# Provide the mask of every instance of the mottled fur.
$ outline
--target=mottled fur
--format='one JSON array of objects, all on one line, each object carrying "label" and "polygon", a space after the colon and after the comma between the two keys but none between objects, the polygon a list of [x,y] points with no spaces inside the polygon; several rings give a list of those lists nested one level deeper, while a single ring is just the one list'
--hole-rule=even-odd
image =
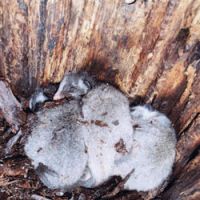
[{"label": "mottled fur", "polygon": [[137,106],[131,108],[131,112],[133,128],[133,148],[130,154],[122,159],[118,162],[116,162],[116,174],[120,174],[124,178],[133,167],[134,171],[128,180],[125,185],[125,189],[132,190],[142,191],[146,191],[154,189],[161,185],[167,178],[170,174],[172,170],[173,164],[175,159],[176,141],[175,132],[172,126],[170,120],[166,116],[159,112],[151,109],[149,109],[145,106]]},{"label": "mottled fur", "polygon": [[44,103],[44,102],[48,100],[48,97],[44,94],[43,89],[40,88],[36,90],[32,95],[29,101],[29,108],[31,111],[35,111],[37,108],[38,104]]},{"label": "mottled fur", "polygon": [[159,187],[167,178],[171,172],[175,157],[175,149],[176,143],[175,132],[170,121],[165,115],[146,106],[137,106],[129,108],[129,103],[125,95],[110,85],[100,83],[94,87],[94,80],[86,73],[70,73],[63,78],[58,90],[54,96],[54,100],[58,100],[69,96],[76,99],[49,109],[45,108],[36,113],[37,119],[34,123],[32,129],[31,134],[25,147],[25,152],[32,160],[35,168],[42,182],[50,188],[57,188],[65,190],[79,185],[87,187],[95,187],[107,180],[112,176],[117,175],[125,179],[129,173],[128,179],[124,184],[124,188],[128,190],[148,191]]},{"label": "mottled fur", "polygon": [[62,104],[51,109],[45,108],[40,111],[36,113],[37,118],[32,125],[31,135],[28,138],[25,148],[26,155],[31,159],[34,166],[37,171],[40,178],[43,183],[50,188],[54,189],[57,188],[65,190],[70,188],[74,186],[78,181],[81,177],[86,167],[88,154],[85,151],[85,146],[82,125],[77,121],[80,117],[80,111],[79,102],[75,101],[71,101],[68,103]]},{"label": "mottled fur", "polygon": [[53,98],[54,100],[58,100],[67,97],[73,97],[77,99],[79,99],[84,95],[90,90],[91,90],[95,83],[93,79],[86,73],[88,72],[80,72],[78,73],[70,73],[66,74],[61,82],[57,91]]},{"label": "mottled fur", "polygon": [[[133,135],[131,122],[131,118],[129,110],[129,104],[127,98],[120,92],[113,87],[107,84],[103,84],[90,91],[83,99],[82,113],[85,121],[92,122],[88,127],[88,134],[86,137],[86,143],[88,150],[89,159],[88,163],[92,176],[94,180],[90,187],[96,186],[102,183],[106,180],[111,176],[113,176],[114,161],[119,159],[129,152],[132,147],[132,135]],[[123,141],[125,151],[119,152],[115,145],[121,141]]]}]

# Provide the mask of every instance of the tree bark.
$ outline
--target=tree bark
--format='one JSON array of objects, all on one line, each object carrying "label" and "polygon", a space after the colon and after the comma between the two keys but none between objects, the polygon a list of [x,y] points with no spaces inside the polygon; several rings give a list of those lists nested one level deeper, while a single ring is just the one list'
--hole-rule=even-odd
[{"label": "tree bark", "polygon": [[138,0],[131,4],[127,4],[121,0],[39,0],[0,0],[0,76],[7,80],[15,94],[18,98],[29,97],[36,87],[58,82],[63,78],[64,72],[86,70],[98,79],[109,82],[118,87],[136,103],[141,101],[150,103],[157,109],[166,114],[172,121],[176,130],[178,139],[176,163],[171,181],[169,185],[162,194],[164,199],[200,199],[200,183],[199,164],[195,164],[199,158],[200,138],[200,31],[200,0]]}]

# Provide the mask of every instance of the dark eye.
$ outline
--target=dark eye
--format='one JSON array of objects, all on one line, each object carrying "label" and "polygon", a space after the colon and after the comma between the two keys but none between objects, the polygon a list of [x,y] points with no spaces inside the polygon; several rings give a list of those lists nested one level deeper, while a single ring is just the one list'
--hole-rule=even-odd
[{"label": "dark eye", "polygon": [[83,82],[90,90],[92,87],[90,83],[88,80],[83,80]]},{"label": "dark eye", "polygon": [[135,111],[135,108],[134,107],[130,107],[130,111],[133,112]]},{"label": "dark eye", "polygon": [[72,86],[69,88],[69,92],[72,93],[76,91],[78,89],[73,86]]}]

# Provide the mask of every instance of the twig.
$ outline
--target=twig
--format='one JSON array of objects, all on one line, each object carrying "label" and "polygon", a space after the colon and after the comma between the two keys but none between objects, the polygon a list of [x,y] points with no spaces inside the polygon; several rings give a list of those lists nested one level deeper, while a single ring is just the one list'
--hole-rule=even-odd
[{"label": "twig", "polygon": [[127,182],[131,175],[134,171],[134,169],[132,169],[123,180],[118,183],[118,184],[114,189],[114,190],[107,194],[102,197],[103,199],[107,199],[112,197],[116,195],[123,189],[126,182]]}]

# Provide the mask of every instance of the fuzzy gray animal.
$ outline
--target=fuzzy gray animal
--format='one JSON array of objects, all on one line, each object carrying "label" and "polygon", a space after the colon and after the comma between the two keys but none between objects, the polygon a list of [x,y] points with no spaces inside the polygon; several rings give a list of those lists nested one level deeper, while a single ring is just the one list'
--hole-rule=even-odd
[{"label": "fuzzy gray animal", "polygon": [[148,191],[154,189],[158,187],[167,179],[171,172],[175,158],[176,145],[176,141],[175,132],[169,119],[163,114],[155,110],[149,108],[145,106],[137,106],[131,108],[131,112],[133,127],[133,148],[130,154],[124,157],[116,162],[116,169],[115,173],[123,177],[124,178],[133,168],[133,172],[128,180],[125,184],[125,189],[130,190],[144,191]]},{"label": "fuzzy gray animal", "polygon": [[[88,77],[84,80],[85,75],[75,74],[73,73],[63,80],[54,99],[58,99],[70,95],[75,99],[64,103],[63,102],[53,103],[44,107],[29,118],[28,122],[30,134],[27,139],[25,146],[25,153],[32,161],[33,165],[41,180],[47,187],[64,191],[68,190],[77,186],[93,187],[97,186],[107,180],[114,175],[120,176],[127,182],[124,182],[124,188],[128,190],[147,191],[152,190],[160,186],[170,176],[175,158],[176,142],[175,132],[169,119],[163,114],[157,111],[150,109],[145,106],[139,106],[133,107],[129,110],[128,100],[123,94],[113,87],[107,84],[100,84],[94,87],[93,80]],[[10,149],[17,139],[22,135],[20,127],[24,123],[19,114],[23,115],[23,110],[20,104],[14,96],[8,86],[4,81],[0,81],[0,109],[8,123],[17,134],[8,144],[7,148]],[[30,101],[31,110],[37,103],[46,100],[42,93],[35,92]]]},{"label": "fuzzy gray animal", "polygon": [[29,101],[29,107],[31,111],[35,111],[37,107],[38,104],[43,103],[48,100],[48,98],[44,93],[42,88],[38,88],[32,95]]},{"label": "fuzzy gray animal", "polygon": [[99,84],[94,87],[94,81],[87,75],[71,73],[65,76],[60,85],[58,90],[54,96],[56,100],[70,96],[76,99],[52,108],[45,108],[36,114],[37,118],[34,122],[31,134],[25,147],[25,151],[29,158],[31,158],[34,166],[42,182],[50,188],[55,188],[67,190],[76,186],[94,187],[100,185],[114,175],[121,176],[124,180],[129,173],[129,177],[125,183],[124,188],[128,190],[147,191],[157,188],[167,179],[171,172],[175,157],[175,149],[176,143],[175,132],[169,119],[164,115],[145,106],[138,106],[129,108],[129,103],[126,96],[116,89],[108,84]]},{"label": "fuzzy gray animal", "polygon": [[[80,185],[87,187],[93,187],[98,185],[109,179],[113,174],[114,161],[120,158],[129,152],[132,147],[132,133],[133,131],[131,122],[131,118],[129,110],[129,103],[126,97],[118,90],[108,84],[99,84],[94,89],[94,80],[86,74],[78,73],[79,74],[71,73],[64,77],[54,97],[54,99],[58,100],[65,97],[68,97],[70,92],[70,87],[73,86],[73,93],[72,95],[75,99],[80,98],[80,94],[85,95],[82,99],[82,105],[83,125],[86,129],[84,137],[88,153],[88,166],[80,180]],[[83,80],[84,78],[87,82],[90,87],[87,86]]]},{"label": "fuzzy gray animal", "polygon": [[69,97],[73,97],[77,99],[81,98],[81,96],[86,94],[88,91],[92,89],[95,83],[94,79],[89,76],[87,72],[83,72],[73,73],[74,72],[66,74],[61,82],[57,91],[53,98],[55,100],[64,99],[62,98]]},{"label": "fuzzy gray animal", "polygon": [[80,117],[80,107],[78,101],[72,101],[50,108],[44,108],[40,111],[36,113],[36,117],[31,119],[30,118],[31,128],[31,134],[28,139],[25,145],[25,152],[28,157],[32,160],[32,163],[42,182],[48,187],[52,189],[57,189],[66,190],[74,187],[82,176],[85,170],[88,158],[87,152],[86,152],[83,134],[84,134],[84,130],[82,129],[82,125],[79,121]]},{"label": "fuzzy gray animal", "polygon": [[85,121],[89,122],[87,135],[85,136],[85,140],[88,152],[88,167],[90,171],[93,181],[83,186],[92,187],[99,185],[115,174],[113,172],[114,166],[114,162],[119,159],[126,155],[131,151],[133,140],[133,131],[131,122],[131,118],[129,110],[129,103],[126,97],[119,91],[113,87],[107,84],[101,84],[95,88],[90,91],[82,100],[82,111],[83,117]]}]

